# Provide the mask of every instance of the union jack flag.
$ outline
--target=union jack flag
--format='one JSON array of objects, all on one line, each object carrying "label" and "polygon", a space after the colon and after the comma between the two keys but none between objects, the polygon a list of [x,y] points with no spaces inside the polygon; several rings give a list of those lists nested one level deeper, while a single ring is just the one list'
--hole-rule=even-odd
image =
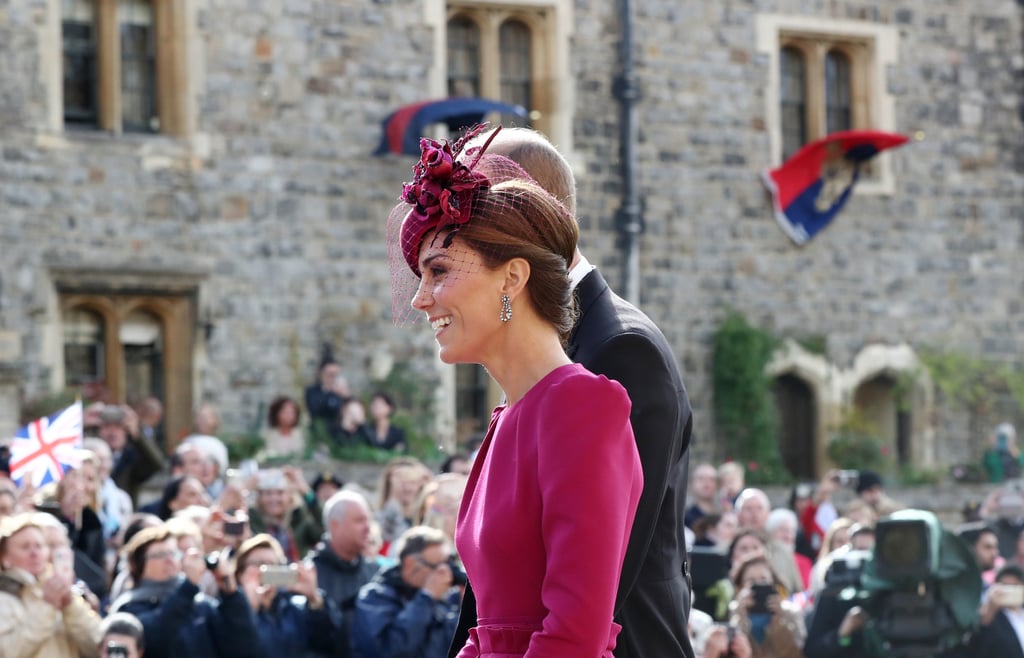
[{"label": "union jack flag", "polygon": [[11,443],[10,472],[12,480],[20,486],[28,477],[36,487],[61,479],[66,471],[80,465],[80,451],[83,438],[83,410],[81,401],[76,401],[73,405],[51,416],[40,418],[19,429]]}]

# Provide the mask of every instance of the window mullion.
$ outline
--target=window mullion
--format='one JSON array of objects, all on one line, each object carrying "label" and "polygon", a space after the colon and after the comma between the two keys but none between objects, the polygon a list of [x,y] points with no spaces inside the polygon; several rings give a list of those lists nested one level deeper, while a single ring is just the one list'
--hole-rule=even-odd
[{"label": "window mullion", "polygon": [[499,27],[503,17],[495,12],[488,12],[482,17],[481,24],[481,94],[484,98],[497,99],[501,98],[500,84],[501,80],[499,39]]},{"label": "window mullion", "polygon": [[850,49],[849,54],[851,66],[850,79],[851,111],[851,122],[854,128],[870,127],[873,123],[871,115],[868,69],[869,65],[867,49],[859,44]]},{"label": "window mullion", "polygon": [[97,55],[98,63],[97,70],[99,97],[99,124],[102,129],[117,133],[121,132],[121,74],[119,29],[117,15],[116,0],[97,0],[98,33],[97,44]]},{"label": "window mullion", "polygon": [[824,58],[827,51],[827,44],[815,43],[808,49],[806,87],[806,104],[808,132],[807,137],[809,142],[825,136],[826,124]]}]

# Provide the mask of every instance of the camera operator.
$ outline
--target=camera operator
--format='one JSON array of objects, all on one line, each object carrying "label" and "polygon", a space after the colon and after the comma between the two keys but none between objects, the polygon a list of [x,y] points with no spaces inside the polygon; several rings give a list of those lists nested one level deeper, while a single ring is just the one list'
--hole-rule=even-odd
[{"label": "camera operator", "polygon": [[870,559],[870,552],[849,550],[838,553],[834,558],[825,577],[825,586],[817,597],[804,648],[805,658],[854,658],[864,655],[863,638],[860,632],[867,620],[867,615],[857,599],[840,597],[841,593],[851,587],[859,587],[860,576],[864,562]]},{"label": "camera operator", "polygon": [[1008,565],[999,570],[994,584],[986,591],[980,611],[981,624],[970,643],[970,654],[982,656],[997,656],[1001,658],[1024,658],[1024,570],[1015,565]]},{"label": "camera operator", "polygon": [[399,564],[378,573],[373,580],[362,588],[356,602],[356,610],[353,628],[356,649],[366,657],[393,658],[412,656],[420,658],[445,658],[448,654],[448,649],[458,621],[461,595],[459,584],[465,585],[465,574],[452,563],[449,543],[442,531],[425,526],[414,526],[403,533],[395,543]]},{"label": "camera operator", "polygon": [[323,591],[318,588],[316,569],[311,563],[288,564],[280,544],[269,534],[259,534],[244,542],[235,556],[235,571],[239,584],[256,616],[263,656],[314,656],[337,655],[348,656],[348,640],[343,635],[340,613],[334,603],[326,600]]},{"label": "camera operator", "polygon": [[[138,531],[125,548],[129,569],[135,586],[111,605],[111,612],[129,612],[142,622],[150,650],[149,655],[157,658],[187,656],[191,658],[246,658],[260,655],[259,635],[245,595],[238,589],[230,561],[213,554],[207,559],[195,548],[183,554],[164,525]],[[200,593],[199,583],[208,569],[214,572],[219,586],[219,596],[216,600]]]},{"label": "camera operator", "polygon": [[737,592],[730,606],[732,613],[730,623],[749,637],[753,658],[802,658],[804,641],[806,633],[802,617],[779,594],[781,584],[766,557],[757,554],[740,563],[734,574],[734,584]]}]

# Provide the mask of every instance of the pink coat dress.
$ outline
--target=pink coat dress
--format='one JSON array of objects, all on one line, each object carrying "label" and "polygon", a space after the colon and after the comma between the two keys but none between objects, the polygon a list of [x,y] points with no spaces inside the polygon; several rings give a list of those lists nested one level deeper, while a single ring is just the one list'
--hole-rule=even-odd
[{"label": "pink coat dress", "polygon": [[497,408],[468,480],[456,528],[456,544],[476,594],[478,624],[458,658],[480,657],[493,658],[611,658],[619,626],[611,620],[621,568],[642,484],[642,472],[629,420],[630,401],[622,386],[572,363],[549,373],[512,406]]}]

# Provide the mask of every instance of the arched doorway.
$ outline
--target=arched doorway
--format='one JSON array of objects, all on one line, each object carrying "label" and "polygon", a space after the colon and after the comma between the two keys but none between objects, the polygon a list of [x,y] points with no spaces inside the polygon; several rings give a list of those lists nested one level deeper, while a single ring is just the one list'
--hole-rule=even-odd
[{"label": "arched doorway", "polygon": [[908,464],[912,460],[910,438],[912,429],[911,414],[909,410],[901,408],[897,383],[895,378],[887,374],[880,374],[861,383],[855,391],[853,400],[854,408],[864,421],[895,457],[897,463],[902,466]]},{"label": "arched doorway", "polygon": [[788,373],[776,378],[773,383],[773,391],[780,422],[780,447],[783,463],[793,476],[802,479],[816,479],[816,447],[817,407],[814,392],[807,382],[794,374]]}]

